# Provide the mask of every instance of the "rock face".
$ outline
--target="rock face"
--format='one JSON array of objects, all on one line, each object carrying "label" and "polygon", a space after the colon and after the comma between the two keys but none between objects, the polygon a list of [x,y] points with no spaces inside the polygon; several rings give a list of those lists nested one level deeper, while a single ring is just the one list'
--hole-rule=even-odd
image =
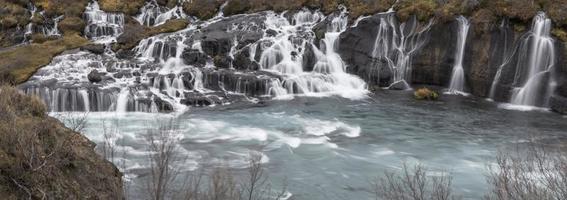
[{"label": "rock face", "polygon": [[5,116],[0,119],[0,172],[0,196],[5,199],[122,199],[123,195],[121,173],[113,164],[105,160],[94,151],[95,144],[82,135],[67,128],[57,120],[46,115],[46,109],[40,99],[23,95],[14,88],[2,87],[0,91],[0,108]]},{"label": "rock face", "polygon": [[[510,91],[516,64],[513,62],[503,63],[511,55],[515,44],[522,33],[516,32],[506,20],[498,24],[478,24],[471,26],[471,30],[468,35],[465,49],[463,65],[468,92],[481,97],[489,97],[494,79],[498,70],[502,65],[501,81],[496,84],[495,99],[501,101],[507,101],[510,97]],[[370,86],[386,87],[393,83],[393,70],[386,67],[388,62],[396,62],[396,57],[391,56],[390,60],[376,58],[374,48],[378,31],[388,14],[377,14],[360,21],[355,27],[351,27],[341,34],[339,44],[339,53],[349,67],[349,72],[357,75],[366,80]],[[431,26],[426,37],[421,38],[423,44],[422,48],[415,48],[415,52],[411,54],[410,61],[412,66],[410,84],[426,84],[447,87],[451,78],[452,69],[455,63],[455,56],[458,24],[454,21],[449,21],[444,23],[438,23]],[[474,27],[490,27],[488,32],[476,31]],[[390,49],[400,46],[392,46],[391,38],[385,37]],[[418,41],[409,41],[409,43]]]}]

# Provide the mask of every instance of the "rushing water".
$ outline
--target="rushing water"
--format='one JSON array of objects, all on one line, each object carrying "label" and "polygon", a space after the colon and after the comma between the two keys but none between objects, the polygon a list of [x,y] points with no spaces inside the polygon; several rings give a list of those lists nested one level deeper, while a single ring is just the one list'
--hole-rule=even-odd
[{"label": "rushing water", "polygon": [[[369,182],[373,177],[382,175],[384,170],[398,170],[404,161],[410,164],[421,163],[432,170],[428,175],[435,176],[446,170],[453,175],[455,192],[464,195],[465,199],[479,199],[488,188],[485,181],[486,167],[492,163],[498,149],[518,145],[532,136],[543,142],[558,142],[566,140],[567,119],[550,112],[523,112],[498,109],[495,104],[478,99],[455,96],[447,96],[439,102],[414,101],[408,92],[391,92],[385,91],[366,99],[354,101],[341,98],[297,98],[286,101],[270,101],[263,104],[249,104],[195,109],[178,116],[159,114],[133,113],[90,113],[86,133],[87,137],[101,145],[103,138],[103,127],[117,127],[117,134],[113,139],[119,147],[116,160],[118,166],[125,166],[127,176],[139,186],[148,166],[144,139],[145,129],[157,127],[156,119],[165,121],[174,117],[179,126],[179,132],[181,152],[189,158],[180,165],[186,170],[193,170],[226,164],[237,171],[245,167],[249,152],[261,152],[271,180],[277,189],[285,178],[288,183],[288,191],[293,194],[294,199],[322,200],[327,199],[373,199],[369,190]],[[139,187],[131,187],[134,196],[143,194]],[[126,153],[126,162],[122,162],[122,147]]]},{"label": "rushing water", "polygon": [[463,66],[463,63],[465,52],[466,43],[470,24],[469,20],[463,16],[457,17],[458,27],[458,33],[457,48],[455,52],[455,63],[453,67],[452,77],[450,83],[449,90],[448,88],[448,93],[455,94],[464,94],[465,86],[465,74]]}]

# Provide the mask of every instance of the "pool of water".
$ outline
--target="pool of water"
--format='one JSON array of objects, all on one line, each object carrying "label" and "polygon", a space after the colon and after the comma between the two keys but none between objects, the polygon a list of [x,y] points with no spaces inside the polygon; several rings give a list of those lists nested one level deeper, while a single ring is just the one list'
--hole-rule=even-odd
[{"label": "pool of water", "polygon": [[[173,120],[177,127],[181,154],[187,157],[179,165],[186,171],[225,165],[237,170],[245,168],[251,151],[263,154],[263,161],[274,187],[280,186],[285,181],[294,200],[373,199],[369,182],[387,170],[398,171],[404,162],[410,165],[421,163],[430,170],[428,175],[434,176],[451,173],[455,192],[467,199],[479,199],[488,190],[485,178],[487,166],[492,163],[498,150],[516,145],[530,138],[548,142],[559,142],[567,140],[567,118],[551,112],[539,111],[526,112],[500,109],[497,104],[480,99],[451,96],[444,96],[441,101],[430,102],[413,100],[409,92],[381,91],[365,99],[356,101],[335,97],[318,98],[298,97],[291,100],[277,100],[256,104],[219,106],[207,108],[191,109],[185,113],[176,115],[135,113],[89,113],[86,137],[100,144],[104,141],[103,127],[115,127],[117,134],[112,138],[119,148],[115,162],[121,167],[127,169],[127,175],[134,185],[141,185],[135,181],[142,179],[148,166],[144,135],[148,128],[154,128],[163,122]],[[136,197],[143,190],[138,186],[129,192]]]}]

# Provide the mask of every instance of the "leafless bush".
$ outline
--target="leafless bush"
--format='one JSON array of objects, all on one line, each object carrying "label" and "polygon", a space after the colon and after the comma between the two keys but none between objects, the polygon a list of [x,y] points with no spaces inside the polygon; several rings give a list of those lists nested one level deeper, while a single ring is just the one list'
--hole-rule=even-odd
[{"label": "leafless bush", "polygon": [[175,135],[177,129],[174,127],[175,123],[172,121],[161,124],[157,130],[149,130],[145,137],[148,146],[150,166],[150,178],[147,184],[147,190],[152,198],[153,199],[158,200],[165,199],[169,193],[171,188],[169,186],[176,178],[180,169],[179,167],[175,165],[179,158],[177,147],[179,142]]},{"label": "leafless bush", "polygon": [[88,112],[80,113],[76,113],[64,112],[66,113],[61,113],[56,117],[59,119],[70,129],[76,132],[81,133],[82,133],[87,126],[89,113]]},{"label": "leafless bush", "polygon": [[99,153],[102,154],[103,158],[113,163],[117,164],[115,161],[116,148],[115,139],[117,137],[118,133],[117,123],[111,124],[113,125],[108,125],[104,120],[102,126],[103,130],[103,142],[99,149]]},{"label": "leafless bush", "polygon": [[552,200],[567,199],[567,157],[560,149],[546,146],[534,143],[530,143],[527,148],[518,148],[512,153],[499,153],[496,160],[496,166],[489,167],[490,172],[487,178],[488,182],[492,187],[491,192],[484,197],[488,200],[514,200],[518,199],[529,200]]},{"label": "leafless bush", "polygon": [[452,194],[451,184],[452,186],[452,176],[431,177],[431,181],[427,175],[426,176],[427,169],[421,165],[417,165],[412,168],[410,168],[404,163],[401,174],[397,174],[392,172],[385,172],[384,177],[378,178],[373,182],[376,199],[399,200],[443,200],[460,199]]}]

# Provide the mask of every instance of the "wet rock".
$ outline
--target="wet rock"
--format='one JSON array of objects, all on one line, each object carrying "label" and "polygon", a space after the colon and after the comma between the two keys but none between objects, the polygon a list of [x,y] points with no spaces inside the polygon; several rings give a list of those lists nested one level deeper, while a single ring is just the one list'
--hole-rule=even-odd
[{"label": "wet rock", "polygon": [[317,59],[312,45],[306,45],[305,51],[303,55],[302,66],[303,64],[303,70],[307,72],[312,71],[317,61]]},{"label": "wet rock", "polygon": [[159,111],[159,112],[163,112],[167,113],[175,111],[174,110],[173,106],[168,102],[156,96],[154,96],[154,102],[156,105]]},{"label": "wet rock", "polygon": [[218,104],[222,104],[223,102],[219,97],[219,95],[224,96],[223,94],[216,94],[218,95],[210,94],[204,94],[192,92],[190,93],[186,93],[185,96],[186,98],[181,100],[180,103],[188,106],[201,107],[213,105]]},{"label": "wet rock", "polygon": [[567,114],[567,98],[563,96],[555,95],[553,95],[550,100],[549,104],[551,109],[556,112],[563,114]]},{"label": "wet rock", "polygon": [[233,67],[238,70],[257,70],[260,68],[259,67],[258,63],[250,59],[250,47],[245,47],[236,53],[234,62],[233,63]]},{"label": "wet rock", "polygon": [[90,82],[97,83],[102,81],[102,74],[97,71],[99,70],[92,70],[88,75],[87,77]]},{"label": "wet rock", "polygon": [[387,88],[390,90],[406,90],[411,89],[411,88],[407,82],[402,80],[403,81],[398,81],[392,84]]},{"label": "wet rock", "polygon": [[208,55],[213,57],[222,55],[226,55],[229,53],[232,46],[234,37],[232,34],[228,33],[225,31],[214,31],[216,32],[211,32],[206,34],[202,40],[201,43],[202,50]]},{"label": "wet rock", "polygon": [[105,51],[105,45],[103,44],[88,44],[90,45],[83,46],[79,49],[83,51],[88,51],[95,54],[99,54],[99,55],[104,53]]},{"label": "wet rock", "polygon": [[190,65],[192,65],[198,67],[203,67],[206,65],[208,58],[208,56],[198,50],[194,49],[185,49],[182,54],[182,58],[185,64]]},{"label": "wet rock", "polygon": [[217,56],[213,58],[214,65],[218,68],[222,68],[227,69],[231,67],[232,65],[233,59],[228,56]]},{"label": "wet rock", "polygon": [[278,33],[278,32],[272,29],[269,29],[265,31],[266,35],[266,36],[271,37],[275,37]]}]

